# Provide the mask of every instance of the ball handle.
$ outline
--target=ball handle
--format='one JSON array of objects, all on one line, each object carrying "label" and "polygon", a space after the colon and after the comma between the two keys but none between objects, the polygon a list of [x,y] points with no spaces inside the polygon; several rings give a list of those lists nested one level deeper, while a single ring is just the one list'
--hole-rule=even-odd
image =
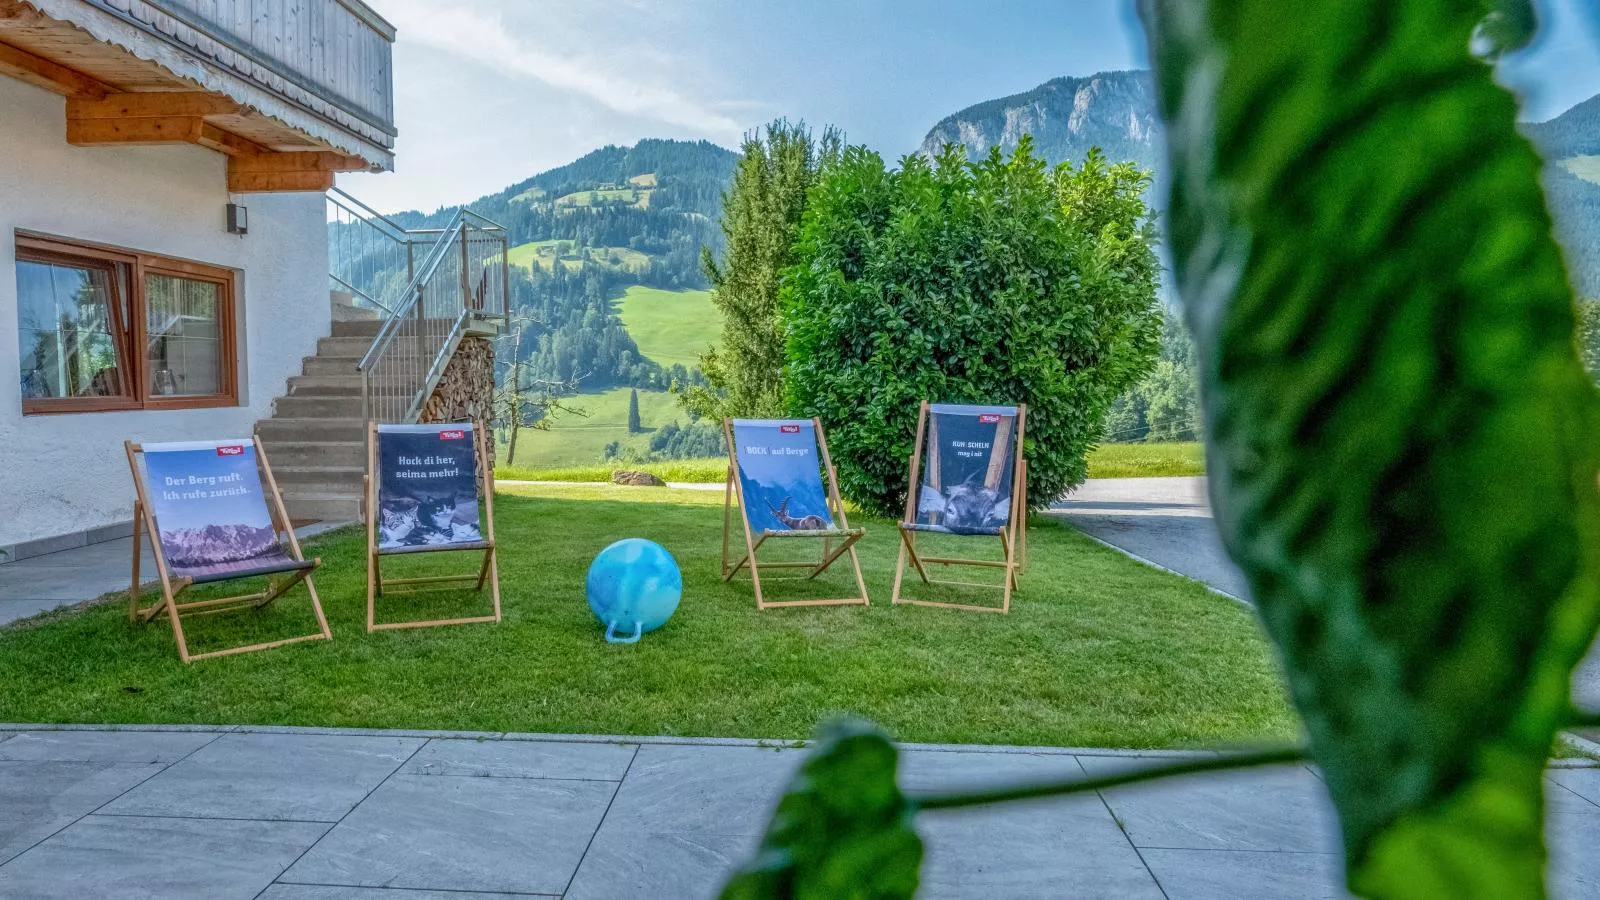
[{"label": "ball handle", "polygon": [[631,644],[636,643],[642,638],[642,621],[636,621],[634,634],[630,637],[620,637],[616,635],[616,630],[618,623],[615,619],[609,623],[605,636],[606,641],[612,643],[618,643]]}]

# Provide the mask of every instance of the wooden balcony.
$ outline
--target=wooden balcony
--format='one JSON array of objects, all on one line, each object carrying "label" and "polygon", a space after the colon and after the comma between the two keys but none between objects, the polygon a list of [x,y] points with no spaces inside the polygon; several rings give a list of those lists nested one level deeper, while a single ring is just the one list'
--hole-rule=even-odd
[{"label": "wooden balcony", "polygon": [[0,72],[67,96],[67,142],[81,146],[190,143],[229,155],[228,187],[233,192],[327,190],[336,171],[392,170],[394,142],[392,56],[393,28],[360,0],[0,0]]}]

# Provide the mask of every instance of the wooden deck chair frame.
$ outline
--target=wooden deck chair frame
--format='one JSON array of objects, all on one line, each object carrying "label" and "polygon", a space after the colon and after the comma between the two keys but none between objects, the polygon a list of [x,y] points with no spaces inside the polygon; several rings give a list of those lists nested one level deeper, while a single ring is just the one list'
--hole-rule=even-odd
[{"label": "wooden deck chair frame", "polygon": [[[907,526],[916,521],[918,496],[922,488],[921,469],[931,404],[924,400],[920,406],[916,437],[911,462],[906,512],[898,528],[901,540],[890,606],[905,604],[978,612],[1008,613],[1012,595],[1017,587],[1018,577],[1026,566],[1027,467],[1023,451],[1027,409],[1026,405],[1017,406],[1017,423],[1013,440],[1011,512],[1006,527],[998,534],[1003,554],[1002,560],[934,557],[920,555],[916,545],[918,531]],[[902,596],[903,579],[908,560],[923,583],[1002,590],[1002,602],[1000,607],[926,600]],[[929,567],[935,565],[943,567],[960,566],[1004,569],[1004,577],[1000,584],[939,579],[929,576]],[[984,535],[970,535],[974,540]]]},{"label": "wooden deck chair frame", "polygon": [[[125,449],[136,491],[132,541],[132,570],[128,615],[129,623],[146,624],[165,612],[170,622],[180,659],[187,664],[199,660],[276,648],[302,642],[333,639],[312,575],[321,564],[320,558],[312,559],[309,567],[284,573],[280,579],[267,574],[268,586],[260,592],[207,600],[179,602],[181,594],[196,583],[192,577],[174,575],[167,565],[153,508],[149,501],[145,477],[137,459],[145,450],[140,443],[124,441]],[[318,626],[318,633],[198,654],[190,653],[182,618],[266,607],[302,581],[306,585]],[[251,437],[273,527],[283,537],[288,557],[297,562],[306,562],[258,435]],[[157,572],[161,599],[141,608],[141,539],[148,535]],[[263,575],[242,574],[239,580]]]},{"label": "wooden deck chair frame", "polygon": [[[731,419],[724,419],[723,426],[729,461],[725,495],[721,566],[723,582],[731,582],[742,568],[749,568],[758,610],[789,607],[851,605],[870,605],[855,544],[864,536],[866,530],[850,527],[837,487],[837,473],[832,463],[820,419],[813,417],[812,422],[827,488],[829,511],[836,525],[835,529],[825,532],[754,532],[747,516]],[[761,569],[805,569],[804,581],[814,580],[842,556],[848,555],[859,592],[858,596],[846,598],[769,601],[765,599]],[[758,551],[769,540],[820,540],[820,553],[816,562],[759,562]],[[734,502],[737,501],[745,540],[745,553],[736,560],[732,559],[731,522]]]},{"label": "wooden deck chair frame", "polygon": [[[493,485],[484,429],[477,423],[472,424],[477,483],[484,499],[484,547],[453,547],[442,544],[435,549],[411,552],[442,553],[483,553],[483,559],[476,572],[386,580],[382,577],[380,558],[387,554],[379,549],[377,535],[379,481],[377,450],[378,423],[369,420],[367,432],[367,473],[364,479],[363,510],[367,528],[367,632],[457,625],[502,622],[502,613],[493,510]],[[490,587],[493,611],[491,615],[378,624],[376,620],[377,598],[387,591],[392,594],[418,593],[450,589],[475,582],[475,590],[481,592],[486,584]]]}]

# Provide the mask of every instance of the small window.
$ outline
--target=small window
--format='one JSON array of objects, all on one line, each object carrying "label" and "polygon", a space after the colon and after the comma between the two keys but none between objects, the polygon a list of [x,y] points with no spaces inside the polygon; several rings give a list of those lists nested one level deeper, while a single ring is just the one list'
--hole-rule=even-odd
[{"label": "small window", "polygon": [[22,395],[25,414],[129,409],[235,405],[234,377],[236,356],[232,330],[233,275],[231,271],[142,254],[73,245],[47,239],[19,235],[17,247],[18,315]]}]

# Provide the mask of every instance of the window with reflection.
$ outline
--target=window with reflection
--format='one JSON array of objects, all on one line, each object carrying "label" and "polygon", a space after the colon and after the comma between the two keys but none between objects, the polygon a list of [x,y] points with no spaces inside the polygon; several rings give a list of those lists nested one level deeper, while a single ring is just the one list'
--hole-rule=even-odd
[{"label": "window with reflection", "polygon": [[233,273],[228,270],[147,255],[71,245],[57,240],[18,236],[16,272],[21,395],[25,413],[84,412],[102,410],[235,404],[235,356],[232,329]]},{"label": "window with reflection", "polygon": [[160,396],[212,396],[222,393],[224,356],[222,352],[221,285],[215,282],[163,274],[147,274],[145,280],[146,336],[147,363],[151,376],[151,393]]}]

